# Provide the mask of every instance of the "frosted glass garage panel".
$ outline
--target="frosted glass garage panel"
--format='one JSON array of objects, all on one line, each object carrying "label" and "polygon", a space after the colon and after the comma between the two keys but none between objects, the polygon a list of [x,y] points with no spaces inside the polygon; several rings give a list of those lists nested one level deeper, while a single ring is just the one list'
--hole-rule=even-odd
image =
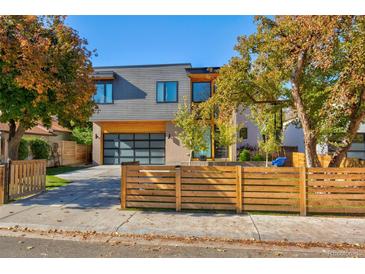
[{"label": "frosted glass garage panel", "polygon": [[123,157],[133,157],[134,155],[134,150],[132,149],[128,150],[120,150],[120,156]]},{"label": "frosted glass garage panel", "polygon": [[151,150],[147,149],[136,149],[135,152],[135,156],[138,157],[149,157],[149,151]]},{"label": "frosted glass garage panel", "polygon": [[119,164],[119,158],[111,158],[105,157],[104,160],[104,164],[109,165],[114,165]]},{"label": "frosted glass garage panel", "polygon": [[163,141],[151,141],[150,147],[153,148],[164,148],[165,146],[165,142]]},{"label": "frosted glass garage panel", "polygon": [[118,139],[118,134],[105,134],[104,136],[104,140],[113,140],[117,141]]},{"label": "frosted glass garage panel", "polygon": [[134,142],[132,141],[120,141],[119,144],[120,144],[120,148],[123,149],[132,149],[134,146]]},{"label": "frosted glass garage panel", "polygon": [[104,148],[118,148],[119,146],[119,142],[117,141],[104,141]]},{"label": "frosted glass garage panel", "polygon": [[165,138],[165,134],[150,134],[150,139],[153,140],[164,140]]},{"label": "frosted glass garage panel", "polygon": [[136,156],[135,161],[139,161],[141,165],[145,165],[149,164],[149,160],[151,159],[147,158],[141,158],[137,157]]},{"label": "frosted glass garage panel", "polygon": [[151,164],[162,165],[164,164],[165,160],[164,158],[151,158]]},{"label": "frosted glass garage panel", "polygon": [[165,155],[165,150],[163,149],[151,149],[151,157],[164,157]]},{"label": "frosted glass garage panel", "polygon": [[104,152],[104,156],[107,157],[117,157],[119,156],[118,151],[119,150],[111,149],[105,149]]}]

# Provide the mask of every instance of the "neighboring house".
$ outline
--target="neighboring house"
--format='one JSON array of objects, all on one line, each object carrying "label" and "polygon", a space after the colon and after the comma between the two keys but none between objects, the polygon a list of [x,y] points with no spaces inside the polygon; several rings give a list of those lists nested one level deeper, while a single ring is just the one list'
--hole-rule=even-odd
[{"label": "neighboring house", "polygon": [[[207,100],[214,93],[215,80],[218,75],[219,67],[207,68],[192,68],[190,64],[164,64],[160,65],[123,66],[111,67],[96,67],[94,75],[97,89],[94,99],[100,108],[91,118],[93,125],[93,162],[97,164],[119,164],[123,162],[138,161],[142,164],[180,164],[189,160],[189,151],[185,148],[177,137],[178,130],[173,123],[179,104],[183,104],[185,100],[197,103]],[[207,150],[193,155],[195,159],[202,155],[206,156],[208,160],[231,159],[236,160],[236,144],[229,147],[220,147],[213,141],[214,127],[206,135],[209,145]]]},{"label": "neighboring house", "polygon": [[[298,146],[298,152],[305,152],[304,141],[304,136],[303,131],[301,127],[297,125],[294,120],[289,120],[286,122],[284,122],[284,146]],[[363,123],[358,130],[357,134],[347,154],[347,158],[356,158],[365,160],[365,123]],[[326,154],[331,153],[330,145],[325,144],[317,146],[317,154]]]},{"label": "neighboring house", "polygon": [[[54,119],[50,128],[48,129],[40,124],[30,129],[25,132],[24,137],[39,137],[44,139],[51,145],[59,141],[66,140],[71,140],[72,134],[71,130],[63,127]],[[0,161],[5,161],[8,157],[8,146],[9,128],[8,124],[4,123],[0,123]]]}]

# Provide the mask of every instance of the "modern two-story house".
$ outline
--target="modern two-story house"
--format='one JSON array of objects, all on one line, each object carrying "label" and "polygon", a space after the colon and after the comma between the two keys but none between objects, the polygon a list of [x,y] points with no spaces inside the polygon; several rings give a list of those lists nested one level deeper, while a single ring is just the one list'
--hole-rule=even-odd
[{"label": "modern two-story house", "polygon": [[[174,126],[173,121],[179,105],[186,101],[197,103],[207,100],[214,92],[215,80],[218,75],[219,67],[213,67],[193,68],[188,62],[181,64],[171,64],[126,66],[96,67],[94,77],[97,89],[94,99],[100,109],[90,118],[93,122],[93,162],[97,164],[120,164],[124,162],[138,161],[142,164],[162,164],[175,165],[189,162],[189,151],[185,148],[177,137],[179,129]],[[244,125],[240,132],[241,141],[229,147],[220,147],[214,141],[215,130],[213,125],[205,137],[210,145],[207,150],[194,154],[195,159],[204,154],[208,160],[236,160],[237,148],[244,146],[255,147],[261,137],[256,126],[243,114],[235,113],[233,122]],[[302,130],[292,125],[284,126],[284,146],[296,147],[298,151],[304,152],[304,143]],[[364,126],[362,124],[357,137],[347,157],[364,158],[365,149]],[[323,145],[318,153],[327,153],[330,151],[323,151]]]},{"label": "modern two-story house", "polygon": [[[173,123],[179,104],[183,104],[184,100],[197,103],[207,100],[214,91],[214,82],[218,74],[218,68],[194,68],[189,64],[163,64],[159,65],[124,66],[108,67],[96,67],[94,76],[97,88],[94,98],[100,109],[91,117],[93,124],[93,161],[97,164],[119,164],[123,162],[138,161],[142,164],[180,164],[189,160],[189,151],[185,148],[177,137],[178,130]],[[205,135],[210,145],[207,150],[195,154],[194,158],[204,154],[208,160],[227,159],[236,160],[236,143],[228,148],[220,147],[213,142],[214,129],[213,128]],[[253,127],[247,131],[252,134],[255,130],[253,124],[248,125]],[[250,145],[256,145],[256,138],[250,137],[254,143]],[[245,142],[248,143],[248,135]]]}]

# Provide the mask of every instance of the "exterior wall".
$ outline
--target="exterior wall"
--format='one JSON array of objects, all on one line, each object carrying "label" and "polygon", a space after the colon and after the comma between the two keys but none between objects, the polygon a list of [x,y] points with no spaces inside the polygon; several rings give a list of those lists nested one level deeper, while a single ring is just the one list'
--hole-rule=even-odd
[{"label": "exterior wall", "polygon": [[189,161],[189,150],[184,147],[181,142],[177,137],[178,130],[172,122],[168,122],[166,125],[166,165],[179,165],[182,163],[180,162],[185,162]]},{"label": "exterior wall", "polygon": [[[95,68],[95,71],[113,71],[115,76],[113,83],[113,99],[114,103],[110,104],[99,104],[99,111],[91,117],[91,121],[115,121],[128,120],[132,121],[145,120],[164,120],[166,121],[174,119],[174,114],[178,109],[178,104],[183,102],[185,97],[189,102],[191,97],[190,90],[190,81],[184,68],[192,67],[188,64],[179,64],[177,65],[164,65],[142,66],[118,67],[109,67]],[[178,103],[156,103],[156,91],[157,81],[178,81]]]},{"label": "exterior wall", "polygon": [[[101,154],[102,144],[102,132],[101,128],[98,124],[94,123],[93,124],[93,130],[92,149],[92,160],[94,164],[102,164]],[[98,138],[95,137],[98,136]]]},{"label": "exterior wall", "polygon": [[242,113],[241,110],[237,113],[236,118],[236,124],[242,127],[246,127],[248,135],[246,140],[241,140],[241,141],[237,143],[237,149],[245,145],[246,146],[256,147],[258,144],[258,140],[261,138],[259,132],[258,127],[252,122],[248,119],[249,112],[247,110]]},{"label": "exterior wall", "polygon": [[292,124],[290,124],[285,128],[284,133],[284,146],[297,146],[298,148],[298,152],[304,152],[305,148],[304,147],[304,137],[302,128],[298,128],[294,125]]}]

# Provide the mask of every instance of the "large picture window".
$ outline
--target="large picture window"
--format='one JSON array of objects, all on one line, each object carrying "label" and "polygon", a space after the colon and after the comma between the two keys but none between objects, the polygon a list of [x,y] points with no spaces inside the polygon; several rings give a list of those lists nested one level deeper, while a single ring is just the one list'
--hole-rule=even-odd
[{"label": "large picture window", "polygon": [[203,102],[209,99],[211,95],[211,83],[209,82],[193,82],[192,85],[192,101],[195,102]]},{"label": "large picture window", "polygon": [[159,81],[158,83],[157,81],[156,101],[159,103],[174,103],[178,102],[178,82],[176,81]]},{"label": "large picture window", "polygon": [[93,98],[94,98],[94,102],[98,104],[104,104],[113,103],[113,97],[112,82],[110,81],[98,81],[96,84],[96,92]]},{"label": "large picture window", "polygon": [[207,158],[212,158],[212,136],[211,127],[208,127],[208,128],[205,133],[204,136],[205,139],[207,144],[207,149],[205,150],[200,151],[196,152],[193,152],[193,158],[199,158],[200,156],[204,156]]}]

